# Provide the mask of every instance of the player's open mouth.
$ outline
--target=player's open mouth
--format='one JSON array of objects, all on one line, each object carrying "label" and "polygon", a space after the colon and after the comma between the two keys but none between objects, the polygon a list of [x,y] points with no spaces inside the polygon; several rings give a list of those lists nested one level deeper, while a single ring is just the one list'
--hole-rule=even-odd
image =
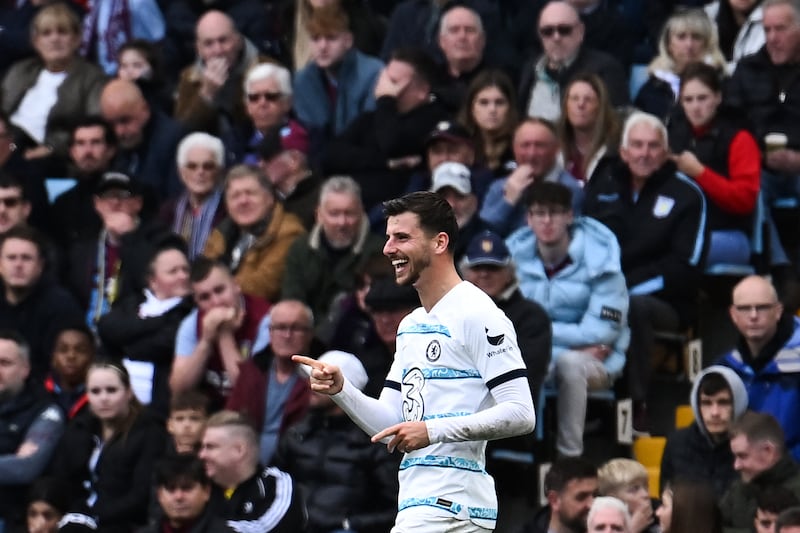
[{"label": "player's open mouth", "polygon": [[395,269],[396,273],[401,271],[408,262],[408,260],[406,259],[396,259],[392,261],[392,264]]}]

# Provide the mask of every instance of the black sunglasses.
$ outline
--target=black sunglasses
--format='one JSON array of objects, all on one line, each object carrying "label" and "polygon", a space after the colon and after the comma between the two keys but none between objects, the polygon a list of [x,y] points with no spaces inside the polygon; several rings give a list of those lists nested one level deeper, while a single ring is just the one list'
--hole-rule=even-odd
[{"label": "black sunglasses", "polygon": [[572,34],[575,26],[566,24],[560,24],[558,25],[548,26],[544,26],[538,29],[539,33],[542,37],[548,38],[552,37],[556,32],[562,37],[566,37]]},{"label": "black sunglasses", "polygon": [[269,102],[273,103],[279,101],[283,97],[283,93],[279,92],[262,92],[258,93],[248,93],[247,98],[250,103],[256,103],[263,98]]}]

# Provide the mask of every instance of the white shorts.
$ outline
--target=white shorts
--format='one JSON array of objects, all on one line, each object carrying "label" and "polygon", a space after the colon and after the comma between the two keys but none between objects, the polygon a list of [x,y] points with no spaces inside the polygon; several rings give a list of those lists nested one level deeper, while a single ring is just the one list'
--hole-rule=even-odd
[{"label": "white shorts", "polygon": [[395,524],[390,533],[488,533],[494,530],[480,527],[469,520],[463,520],[450,517],[432,515],[424,513],[414,513],[407,510],[398,514]]}]

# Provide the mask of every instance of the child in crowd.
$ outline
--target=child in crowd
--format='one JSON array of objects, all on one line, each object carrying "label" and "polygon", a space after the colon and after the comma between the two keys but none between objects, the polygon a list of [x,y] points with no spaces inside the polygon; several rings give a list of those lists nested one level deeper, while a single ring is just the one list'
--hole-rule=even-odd
[{"label": "child in crowd", "polygon": [[85,382],[88,369],[95,359],[96,349],[94,338],[87,326],[81,323],[77,323],[66,327],[57,335],[53,348],[50,373],[45,380],[44,385],[54,401],[70,419],[74,418],[78,413],[84,410],[87,403]]},{"label": "child in crowd", "polygon": [[68,506],[68,489],[59,480],[52,478],[41,478],[32,485],[29,494],[26,512],[26,533],[55,533],[58,529],[58,525]]},{"label": "child in crowd", "polygon": [[618,498],[626,504],[631,517],[631,529],[633,533],[654,533],[660,531],[657,523],[655,522],[652,503],[648,491],[648,473],[645,467],[635,460],[623,458],[616,458],[605,463],[598,471],[598,491],[601,496],[610,496]]},{"label": "child in crowd", "polygon": [[755,533],[776,533],[776,522],[779,514],[788,508],[800,505],[800,501],[792,491],[783,486],[776,485],[768,487],[759,493],[757,500],[757,508],[754,520],[754,529]]},{"label": "child in crowd", "polygon": [[190,453],[195,454],[199,449],[208,416],[208,397],[195,389],[173,396],[170,406],[170,412],[167,422],[167,429],[171,437],[170,444],[176,453]]}]

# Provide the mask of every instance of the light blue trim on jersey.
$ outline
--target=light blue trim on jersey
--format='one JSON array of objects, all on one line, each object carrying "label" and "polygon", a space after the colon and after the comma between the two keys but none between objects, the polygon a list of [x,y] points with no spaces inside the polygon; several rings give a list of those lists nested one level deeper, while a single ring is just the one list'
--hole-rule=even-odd
[{"label": "light blue trim on jersey", "polygon": [[434,367],[436,368],[410,369],[403,369],[403,377],[405,377],[410,370],[417,370],[421,372],[425,379],[470,379],[481,378],[480,372],[475,369],[460,370],[440,367]]},{"label": "light blue trim on jersey", "polygon": [[430,455],[426,455],[421,457],[415,457],[405,458],[401,463],[399,469],[404,470],[408,468],[419,466],[450,468],[470,471],[483,474],[486,474],[485,470],[481,467],[479,463],[475,461],[457,457]]},{"label": "light blue trim on jersey", "polygon": [[437,324],[414,324],[398,331],[397,336],[400,336],[404,334],[442,334],[449,338],[451,337],[449,330],[445,325]]},{"label": "light blue trim on jersey", "polygon": [[453,412],[451,413],[443,413],[423,416],[423,421],[437,419],[455,417],[466,416],[473,413],[465,412]]},{"label": "light blue trim on jersey", "polygon": [[[454,514],[459,514],[464,507],[463,505],[455,502],[449,502],[442,498],[430,497],[424,498],[410,498],[400,501],[398,505],[398,511],[402,511],[410,507],[419,506],[429,506],[448,511]],[[497,509],[491,508],[467,507],[469,517],[478,519],[493,520],[497,520]],[[449,506],[444,505],[444,501],[451,504]]]}]

